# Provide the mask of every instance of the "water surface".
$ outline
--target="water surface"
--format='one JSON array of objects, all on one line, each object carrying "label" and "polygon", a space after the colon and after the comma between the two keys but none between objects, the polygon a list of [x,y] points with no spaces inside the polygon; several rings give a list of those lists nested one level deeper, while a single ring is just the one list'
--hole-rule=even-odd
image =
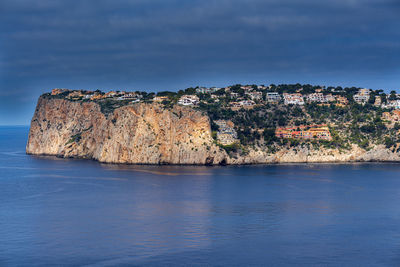
[{"label": "water surface", "polygon": [[325,164],[224,167],[162,166],[130,166],[101,164],[93,161],[27,156],[24,152],[28,127],[0,127],[0,266],[31,266],[54,265],[78,266],[170,265],[174,266],[191,265],[234,265],[361,266],[379,265],[400,266],[400,164]]}]

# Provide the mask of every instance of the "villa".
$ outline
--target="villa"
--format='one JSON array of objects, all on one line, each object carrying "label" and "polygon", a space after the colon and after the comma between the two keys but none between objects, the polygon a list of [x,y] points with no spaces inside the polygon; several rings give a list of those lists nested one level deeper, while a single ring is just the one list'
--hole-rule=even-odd
[{"label": "villa", "polygon": [[382,114],[382,118],[387,121],[392,122],[396,122],[400,121],[400,110],[394,110],[390,113],[391,112],[385,112]]},{"label": "villa", "polygon": [[240,88],[246,91],[252,91],[254,88],[252,86],[246,85],[248,86],[241,86]]},{"label": "villa", "polygon": [[118,100],[135,100],[143,98],[141,97],[143,96],[134,92],[124,92],[123,95],[118,98]]},{"label": "villa", "polygon": [[154,102],[160,102],[169,100],[170,99],[166,96],[155,96],[153,99]]},{"label": "villa", "polygon": [[389,108],[400,109],[400,100],[389,100],[386,105],[383,105],[384,108]]},{"label": "villa", "polygon": [[221,89],[222,88],[213,87],[209,88],[205,87],[198,87],[200,88],[196,88],[196,93],[200,93],[207,94],[215,92]]},{"label": "villa", "polygon": [[349,102],[347,98],[343,96],[337,95],[336,98],[337,104],[335,105],[340,106],[344,106],[348,105],[348,101]]},{"label": "villa", "polygon": [[354,95],[353,98],[354,99],[356,103],[363,105],[369,101],[370,95],[370,89],[360,89],[357,94]]},{"label": "villa", "polygon": [[243,101],[239,101],[239,105],[246,109],[252,109],[254,107],[255,103],[254,101],[250,100],[241,100]]},{"label": "villa", "polygon": [[249,96],[252,100],[258,100],[262,99],[262,92],[254,91],[256,92],[246,92],[245,94]]},{"label": "villa", "polygon": [[310,102],[315,102],[324,103],[331,102],[335,101],[335,99],[332,94],[329,94],[325,95],[322,93],[315,93],[307,95],[307,101]]},{"label": "villa", "polygon": [[301,126],[285,127],[281,127],[276,129],[275,133],[276,137],[281,138],[307,139],[333,140],[332,139],[329,129],[327,125],[308,125],[310,126],[303,125],[299,125]]},{"label": "villa", "polygon": [[281,95],[280,97],[279,93],[275,92],[269,92],[267,93],[266,94],[266,101],[269,103],[273,103],[278,104],[281,99]]},{"label": "villa", "polygon": [[375,99],[374,106],[381,106],[382,102],[382,98],[380,96],[376,96]]},{"label": "villa", "polygon": [[178,100],[178,104],[186,106],[190,106],[197,105],[199,102],[199,97],[198,97],[195,95],[184,95]]},{"label": "villa", "polygon": [[213,122],[218,125],[219,129],[217,133],[217,139],[220,144],[225,145],[230,145],[234,143],[238,142],[237,136],[237,132],[235,131],[233,122],[231,121],[221,120],[217,120]]},{"label": "villa", "polygon": [[303,105],[305,104],[304,101],[302,94],[298,93],[292,94],[284,93],[283,96],[284,100],[284,104],[287,105],[291,104],[296,105]]}]

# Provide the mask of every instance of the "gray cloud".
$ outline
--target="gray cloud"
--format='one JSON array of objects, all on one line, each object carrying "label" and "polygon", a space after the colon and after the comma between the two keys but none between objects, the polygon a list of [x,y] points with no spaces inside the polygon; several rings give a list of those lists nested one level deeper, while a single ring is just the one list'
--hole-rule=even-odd
[{"label": "gray cloud", "polygon": [[[14,107],[24,111],[18,120],[25,121],[31,114],[33,105],[26,105],[20,96],[22,89],[25,99],[35,99],[40,93],[53,87],[96,88],[120,87],[138,89],[179,89],[200,84],[221,85],[233,82],[302,82],[364,86],[394,89],[397,81],[394,77],[399,74],[400,24],[398,17],[400,6],[397,0],[329,0],[325,1],[309,0],[245,0],[192,0],[142,0],[138,1],[118,0],[114,1],[98,0],[67,1],[55,0],[36,1],[20,0],[3,0],[0,5],[0,90],[15,92],[2,98],[8,103],[15,101]],[[4,122],[8,118],[0,118]]]}]

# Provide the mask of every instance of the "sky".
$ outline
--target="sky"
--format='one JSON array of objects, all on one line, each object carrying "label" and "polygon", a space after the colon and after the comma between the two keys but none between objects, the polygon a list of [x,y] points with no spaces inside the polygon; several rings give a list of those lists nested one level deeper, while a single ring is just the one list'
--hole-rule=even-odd
[{"label": "sky", "polygon": [[224,86],[234,84],[256,84],[307,83],[316,85],[353,86],[388,90],[400,89],[400,0],[136,0],[0,0],[0,125],[29,125],[38,97],[53,88],[149,91],[176,90],[198,86]]}]

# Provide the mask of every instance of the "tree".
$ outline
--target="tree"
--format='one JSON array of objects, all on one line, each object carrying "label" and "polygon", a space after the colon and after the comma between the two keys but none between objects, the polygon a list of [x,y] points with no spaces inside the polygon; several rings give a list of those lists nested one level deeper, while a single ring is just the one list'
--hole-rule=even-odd
[{"label": "tree", "polygon": [[375,98],[376,100],[375,94],[371,94],[369,99],[368,102],[370,104],[374,104],[375,102]]},{"label": "tree", "polygon": [[381,99],[382,103],[386,104],[387,102],[387,95],[384,93],[381,94]]},{"label": "tree", "polygon": [[278,119],[278,124],[279,126],[283,126],[286,125],[286,119],[282,116],[281,115]]},{"label": "tree", "polygon": [[389,100],[396,100],[397,98],[396,91],[391,91],[390,93]]},{"label": "tree", "polygon": [[185,90],[185,94],[191,95],[196,93],[196,89],[191,87],[186,89]]},{"label": "tree", "polygon": [[384,143],[387,149],[388,148],[389,148],[395,145],[395,143],[391,138],[387,137],[385,137],[384,142]]}]

